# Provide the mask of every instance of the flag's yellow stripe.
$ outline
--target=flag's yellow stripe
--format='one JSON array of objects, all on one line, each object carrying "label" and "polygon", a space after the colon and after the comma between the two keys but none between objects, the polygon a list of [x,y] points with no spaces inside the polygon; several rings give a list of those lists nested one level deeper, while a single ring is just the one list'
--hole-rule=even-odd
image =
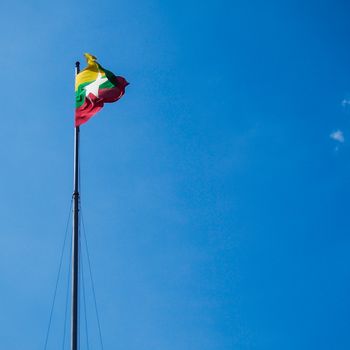
[{"label": "flag's yellow stripe", "polygon": [[79,86],[82,84],[89,82],[95,81],[97,78],[99,73],[101,73],[101,76],[104,77],[105,73],[102,68],[96,61],[96,57],[93,57],[95,56],[89,54],[85,54],[85,56],[87,60],[87,67],[83,70],[76,76],[75,87],[75,91],[77,91]]},{"label": "flag's yellow stripe", "polygon": [[102,78],[103,77],[105,76],[105,72],[102,70],[91,70],[90,67],[88,67],[82,71],[76,76],[75,87],[75,91],[77,91],[79,86],[82,84],[89,82],[95,81],[97,78],[99,73],[101,73]]}]

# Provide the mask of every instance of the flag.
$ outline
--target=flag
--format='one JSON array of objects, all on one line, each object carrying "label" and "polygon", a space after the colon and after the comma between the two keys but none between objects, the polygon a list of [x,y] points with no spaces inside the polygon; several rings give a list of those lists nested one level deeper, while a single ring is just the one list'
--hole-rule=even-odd
[{"label": "flag", "polygon": [[78,74],[77,73],[75,84],[76,103],[75,120],[75,126],[79,126],[85,123],[93,116],[102,109],[105,102],[110,103],[118,100],[125,94],[125,87],[129,84],[122,76],[116,76],[111,72],[103,68],[97,61],[95,56],[88,54],[84,54],[87,61],[87,67]]}]

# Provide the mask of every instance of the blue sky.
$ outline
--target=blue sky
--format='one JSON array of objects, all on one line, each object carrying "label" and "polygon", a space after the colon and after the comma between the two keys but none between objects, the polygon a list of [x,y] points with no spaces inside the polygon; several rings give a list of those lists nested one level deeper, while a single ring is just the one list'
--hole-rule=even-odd
[{"label": "blue sky", "polygon": [[[82,204],[91,257],[105,349],[151,350],[212,350],[349,349],[350,292],[349,181],[350,90],[349,5],[346,1],[152,1],[92,1],[78,2],[62,0],[58,3],[43,1],[15,1],[4,3],[0,14],[2,82],[0,210],[1,215],[0,258],[1,287],[0,348],[15,350],[43,350],[49,314],[72,190],[74,87],[74,63],[85,51],[96,55],[103,66],[126,78],[131,83],[124,98],[113,105],[108,105],[81,129]],[[48,349],[62,349],[64,302],[68,256],[64,261]],[[96,322],[90,312],[89,324],[91,348],[98,349]]]}]

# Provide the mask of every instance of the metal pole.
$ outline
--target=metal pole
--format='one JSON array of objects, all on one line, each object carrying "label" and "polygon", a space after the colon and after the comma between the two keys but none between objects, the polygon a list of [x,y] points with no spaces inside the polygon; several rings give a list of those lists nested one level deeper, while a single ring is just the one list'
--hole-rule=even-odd
[{"label": "metal pole", "polygon": [[[80,134],[79,126],[75,126],[74,153],[74,181],[73,204],[73,226],[72,249],[73,254],[72,257],[72,299],[71,322],[71,350],[78,350],[78,293],[79,271],[79,203],[80,199],[79,190],[79,132]],[[76,76],[80,71],[80,62],[76,62],[75,66],[76,68]]]}]

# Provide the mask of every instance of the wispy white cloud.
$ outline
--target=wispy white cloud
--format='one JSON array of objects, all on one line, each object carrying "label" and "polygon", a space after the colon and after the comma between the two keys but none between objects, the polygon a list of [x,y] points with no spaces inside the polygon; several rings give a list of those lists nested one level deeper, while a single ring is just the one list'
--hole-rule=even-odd
[{"label": "wispy white cloud", "polygon": [[342,106],[345,107],[349,106],[350,104],[350,99],[343,99],[341,103]]},{"label": "wispy white cloud", "polygon": [[345,139],[343,132],[340,130],[336,130],[338,131],[335,131],[330,134],[330,138],[332,138],[332,139],[337,141],[341,143],[344,143]]}]

